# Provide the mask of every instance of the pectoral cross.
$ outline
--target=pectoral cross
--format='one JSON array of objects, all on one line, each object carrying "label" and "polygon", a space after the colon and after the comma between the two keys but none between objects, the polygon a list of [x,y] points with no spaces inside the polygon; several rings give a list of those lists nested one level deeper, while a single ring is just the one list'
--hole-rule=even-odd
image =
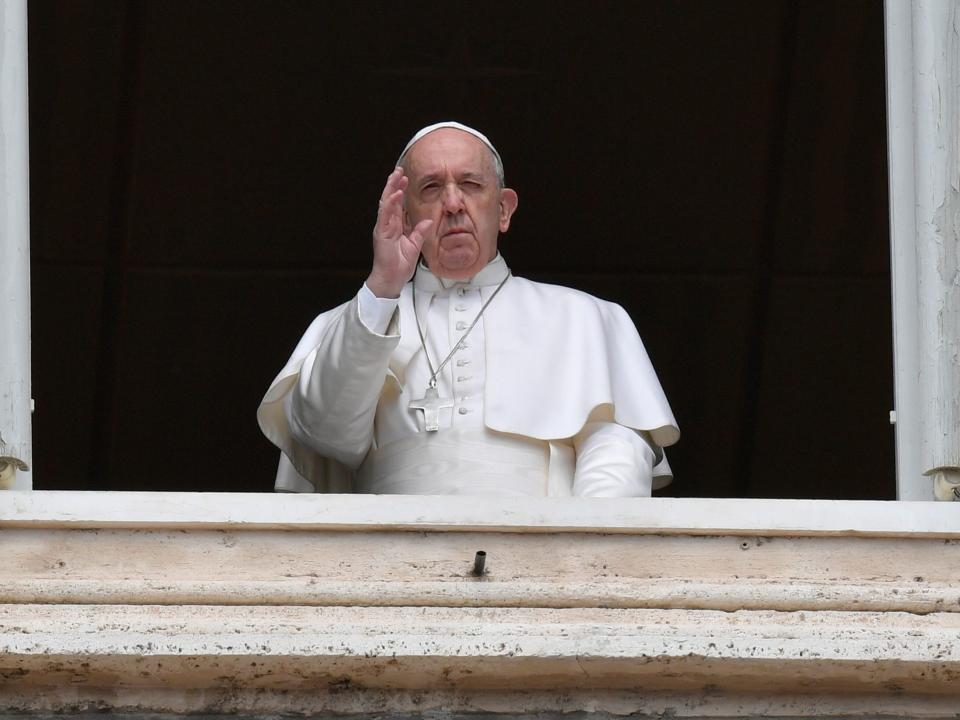
[{"label": "pectoral cross", "polygon": [[440,398],[439,394],[436,388],[436,380],[433,379],[427,389],[423,398],[411,400],[408,407],[413,410],[423,410],[424,416],[425,430],[429,432],[435,432],[439,430],[439,410],[447,408],[452,408],[454,403],[452,398]]}]

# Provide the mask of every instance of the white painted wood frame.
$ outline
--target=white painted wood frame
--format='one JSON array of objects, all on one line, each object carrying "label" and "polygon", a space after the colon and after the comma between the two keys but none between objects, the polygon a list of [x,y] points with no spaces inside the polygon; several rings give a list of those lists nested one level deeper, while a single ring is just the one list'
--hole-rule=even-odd
[{"label": "white painted wood frame", "polygon": [[27,27],[26,0],[3,0],[0,4],[0,465],[0,489],[12,486],[18,489],[30,489],[30,476],[26,471],[31,464],[30,301],[29,203],[28,194]]},{"label": "white painted wood frame", "polygon": [[0,528],[30,527],[95,528],[194,528],[244,530],[328,529],[355,532],[389,530],[420,532],[430,531],[571,532],[690,535],[911,537],[949,540],[960,539],[960,507],[933,502],[903,504],[896,501],[868,501],[688,498],[513,498],[440,496],[70,491],[22,491],[0,494]]},{"label": "white painted wood frame", "polygon": [[900,500],[957,499],[953,489],[960,487],[960,37],[960,2],[954,0],[887,0],[885,8],[886,30],[891,249],[893,303],[898,496]]}]

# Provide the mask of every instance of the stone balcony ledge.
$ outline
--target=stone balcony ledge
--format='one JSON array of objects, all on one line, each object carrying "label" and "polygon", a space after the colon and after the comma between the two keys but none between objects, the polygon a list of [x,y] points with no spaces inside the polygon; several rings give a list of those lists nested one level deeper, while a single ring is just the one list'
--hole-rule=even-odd
[{"label": "stone balcony ledge", "polygon": [[[0,708],[18,712],[79,712],[295,714],[592,712],[708,716],[778,715],[951,717],[960,709],[960,517],[954,504],[919,503],[679,499],[608,500],[148,493],[6,492],[0,500]],[[471,573],[477,550],[487,552],[487,572],[480,578]]]}]

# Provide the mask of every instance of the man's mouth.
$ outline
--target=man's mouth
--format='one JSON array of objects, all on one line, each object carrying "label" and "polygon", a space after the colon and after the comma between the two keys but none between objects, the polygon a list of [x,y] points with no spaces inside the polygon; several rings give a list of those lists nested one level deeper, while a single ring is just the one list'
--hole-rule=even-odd
[{"label": "man's mouth", "polygon": [[455,227],[447,230],[443,233],[441,237],[445,237],[458,234],[465,234],[470,233],[468,229],[460,227]]}]

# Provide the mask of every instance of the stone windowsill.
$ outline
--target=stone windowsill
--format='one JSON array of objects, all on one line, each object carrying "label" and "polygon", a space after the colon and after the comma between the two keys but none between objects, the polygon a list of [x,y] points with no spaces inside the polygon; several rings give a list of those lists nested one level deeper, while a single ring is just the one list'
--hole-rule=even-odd
[{"label": "stone windowsill", "polygon": [[[159,712],[410,712],[441,709],[468,712],[573,711],[831,715],[881,711],[939,718],[955,712],[960,666],[960,515],[955,505],[928,503],[675,499],[606,500],[75,492],[7,492],[0,499],[0,707],[37,712],[91,708]],[[479,579],[470,574],[475,551],[486,550],[488,573]]]}]

